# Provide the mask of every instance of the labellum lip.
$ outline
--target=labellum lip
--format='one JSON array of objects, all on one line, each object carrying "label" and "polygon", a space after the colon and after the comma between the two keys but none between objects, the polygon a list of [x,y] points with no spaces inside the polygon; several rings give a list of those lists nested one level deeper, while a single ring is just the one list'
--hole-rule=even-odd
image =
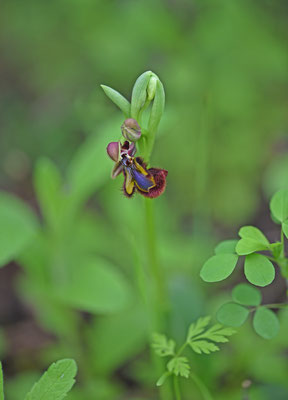
[{"label": "labellum lip", "polygon": [[125,176],[123,188],[124,193],[127,197],[131,197],[134,194],[135,190],[144,196],[150,198],[155,198],[159,196],[164,192],[166,185],[166,177],[169,172],[163,169],[153,168],[146,170],[144,162],[141,159],[137,158],[137,162],[134,158],[133,161],[133,166],[128,168],[124,168],[124,176]]}]

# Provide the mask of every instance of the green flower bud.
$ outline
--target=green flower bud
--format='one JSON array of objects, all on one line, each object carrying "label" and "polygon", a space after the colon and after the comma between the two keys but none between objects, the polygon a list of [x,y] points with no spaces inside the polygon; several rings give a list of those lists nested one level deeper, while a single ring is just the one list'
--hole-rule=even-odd
[{"label": "green flower bud", "polygon": [[152,76],[151,77],[148,85],[147,92],[148,100],[151,101],[153,100],[155,96],[157,83],[158,79],[159,78],[154,75]]},{"label": "green flower bud", "polygon": [[131,118],[125,120],[121,127],[122,133],[122,134],[124,137],[126,139],[131,142],[134,142],[138,140],[141,136],[141,129],[139,125],[135,119]]}]

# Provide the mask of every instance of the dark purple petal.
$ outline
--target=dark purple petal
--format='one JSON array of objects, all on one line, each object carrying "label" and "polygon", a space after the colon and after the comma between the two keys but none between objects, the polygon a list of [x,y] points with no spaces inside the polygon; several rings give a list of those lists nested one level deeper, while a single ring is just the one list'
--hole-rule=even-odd
[{"label": "dark purple petal", "polygon": [[108,156],[114,161],[117,162],[119,161],[120,153],[120,142],[110,142],[106,148]]}]

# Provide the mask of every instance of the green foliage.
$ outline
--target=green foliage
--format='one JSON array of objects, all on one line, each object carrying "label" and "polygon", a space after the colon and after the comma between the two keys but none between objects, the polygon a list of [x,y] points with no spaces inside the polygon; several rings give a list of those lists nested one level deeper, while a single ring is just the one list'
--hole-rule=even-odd
[{"label": "green foliage", "polygon": [[117,106],[118,106],[123,113],[126,118],[128,118],[130,114],[130,104],[128,100],[117,91],[105,85],[101,85],[102,88],[109,99]]},{"label": "green foliage", "polygon": [[244,283],[240,284],[239,284],[233,288],[232,293],[232,297],[234,301],[242,305],[251,306],[258,306],[261,302],[262,296],[260,291],[256,288]]},{"label": "green foliage", "polygon": [[[56,362],[51,365],[48,369],[42,376],[37,383],[35,383],[29,393],[25,396],[25,400],[62,400],[72,388],[75,382],[75,378],[77,371],[77,367],[76,362],[72,359],[64,359]],[[4,391],[3,374],[2,365],[0,362],[0,400],[4,400]],[[23,399],[23,393],[22,396]]]},{"label": "green foliage", "polygon": [[275,313],[268,308],[281,308],[282,306],[286,307],[288,304],[276,304],[260,306],[261,300],[261,294],[259,290],[247,284],[238,284],[232,291],[233,302],[226,303],[221,306],[217,312],[217,320],[222,324],[234,327],[239,327],[244,324],[249,314],[254,312],[253,321],[253,327],[256,333],[263,338],[268,339],[272,339],[278,334],[280,327],[279,321]]},{"label": "green foliage", "polygon": [[49,227],[56,229],[62,221],[63,210],[66,204],[63,194],[61,193],[63,184],[61,175],[56,165],[52,161],[47,158],[40,158],[36,164],[34,176],[34,185],[38,201],[44,218]]},{"label": "green foliage", "polygon": [[272,339],[278,334],[280,327],[279,321],[277,317],[273,311],[264,307],[261,307],[256,310],[253,320],[253,326],[255,330],[259,335],[265,339]]},{"label": "green foliage", "polygon": [[116,314],[94,317],[93,322],[90,326],[87,333],[86,340],[89,347],[89,351],[95,371],[100,374],[112,374],[114,370],[121,367],[126,361],[131,359],[134,355],[142,352],[145,347],[147,342],[149,318],[145,309],[137,303],[134,307],[126,309]]},{"label": "green foliage", "polygon": [[0,266],[3,266],[18,256],[31,242],[35,236],[38,228],[36,219],[29,208],[20,200],[14,196],[7,193],[1,192],[0,195],[0,222],[1,220],[0,229]]},{"label": "green foliage", "polygon": [[188,378],[190,374],[190,367],[188,359],[182,356],[181,355],[188,345],[196,354],[209,354],[219,350],[219,347],[214,343],[224,343],[228,342],[228,337],[235,333],[234,329],[217,324],[208,327],[211,319],[210,316],[200,318],[189,326],[185,342],[176,353],[175,350],[175,341],[166,337],[167,336],[158,333],[153,335],[151,347],[155,350],[156,354],[162,357],[167,356],[173,357],[167,364],[168,375],[167,371],[161,376],[157,382],[157,386],[161,386],[165,381],[169,374],[173,374],[177,377],[179,375],[183,377]]},{"label": "green foliage", "polygon": [[236,254],[228,254],[224,253],[224,254],[220,253],[208,259],[203,266],[201,270],[200,275],[203,280],[207,282],[217,282],[225,279],[231,275],[235,268],[237,263],[238,257]]},{"label": "green foliage", "polygon": [[52,364],[39,380],[33,387],[30,392],[26,395],[25,400],[62,400],[67,394],[71,389],[75,382],[75,376],[77,371],[77,367],[75,361],[71,359],[64,359]]},{"label": "green foliage", "polygon": [[222,324],[234,327],[240,327],[246,320],[249,314],[249,310],[239,304],[233,303],[226,303],[221,306],[217,312],[217,320]]},{"label": "green foliage", "polygon": [[166,336],[162,334],[154,333],[154,334],[152,338],[153,342],[152,343],[152,347],[155,351],[156,354],[162,357],[169,356],[173,356],[175,353],[175,345],[176,345],[175,341],[171,339],[169,341]]},{"label": "green foliage", "polygon": [[146,71],[138,77],[135,83],[132,91],[131,102],[131,118],[133,118],[136,120],[140,119],[139,118],[139,114],[145,103],[147,99],[147,95],[148,95],[147,91],[149,84],[150,79],[155,75],[150,71]]},{"label": "green foliage", "polygon": [[279,221],[283,223],[288,217],[288,189],[282,189],[280,190],[274,194],[270,202],[270,209],[274,217]]},{"label": "green foliage", "polygon": [[251,254],[246,256],[245,260],[244,269],[245,275],[248,281],[253,284],[259,286],[263,287],[268,285],[272,283],[275,277],[275,269],[273,265],[270,260],[263,255],[259,254]]},{"label": "green foliage", "polygon": [[258,228],[251,226],[245,226],[240,229],[239,234],[241,238],[237,244],[236,251],[238,255],[246,255],[258,251],[265,250],[269,250],[270,244],[264,235]]},{"label": "green foliage", "polygon": [[[287,238],[288,214],[288,189],[282,189],[275,193],[271,200],[270,205],[272,216],[274,218],[282,223],[281,236],[281,240],[270,244],[266,237],[258,228],[251,226],[244,226],[239,231],[240,239],[236,245],[236,254],[245,256],[244,267],[244,273],[247,280],[254,285],[262,287],[268,286],[274,281],[275,275],[275,268],[271,260],[280,267],[282,274],[286,280],[288,276],[288,263],[285,254],[284,234]],[[279,328],[279,322],[276,315],[269,309],[269,305],[260,307],[262,297],[259,290],[245,283],[236,286],[232,291],[232,298],[234,302],[230,302],[222,305],[217,312],[217,319],[222,324],[234,327],[238,327],[244,324],[250,312],[255,312],[253,320],[253,327],[257,334],[264,338],[269,339],[277,335]],[[234,242],[230,240],[222,242],[216,247],[215,251],[217,255],[207,260],[201,270],[200,275],[204,281],[216,281],[221,280],[213,268],[217,268],[218,263],[216,257],[223,256],[235,256]],[[287,307],[287,303],[271,305],[275,308]],[[259,250],[269,252],[264,254],[258,254]],[[225,275],[222,268],[222,274],[224,280]],[[231,271],[227,276],[235,269],[231,267]]]},{"label": "green foliage", "polygon": [[238,240],[226,240],[221,242],[215,247],[214,251],[216,255],[224,253],[225,255],[226,253],[231,254],[236,253],[236,246],[238,242]]},{"label": "green foliage", "polygon": [[79,263],[73,267],[68,281],[56,289],[56,296],[67,305],[83,310],[96,313],[107,313],[120,311],[129,305],[132,297],[131,291],[129,286],[122,274],[109,262],[99,257],[89,257],[91,258],[79,260]]},{"label": "green foliage", "polygon": [[168,362],[167,367],[168,371],[175,375],[176,376],[181,376],[187,378],[189,377],[190,371],[190,367],[188,361],[189,360],[185,357],[176,357],[174,358],[173,358]]}]

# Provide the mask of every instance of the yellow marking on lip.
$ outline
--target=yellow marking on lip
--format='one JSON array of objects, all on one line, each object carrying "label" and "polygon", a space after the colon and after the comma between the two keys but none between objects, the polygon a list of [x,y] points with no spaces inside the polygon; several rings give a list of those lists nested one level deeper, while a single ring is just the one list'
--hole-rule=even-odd
[{"label": "yellow marking on lip", "polygon": [[126,172],[126,178],[125,189],[128,195],[131,195],[133,193],[134,185],[134,181],[131,175],[131,174]]},{"label": "yellow marking on lip", "polygon": [[[151,186],[149,186],[148,190],[146,190],[139,186],[136,180],[134,180],[134,183],[140,191],[142,191],[148,193],[150,189],[156,186],[156,184],[153,176],[149,177],[151,178],[147,178],[151,181]],[[134,164],[136,168],[141,174],[145,176],[149,175],[149,174],[136,160],[135,158],[134,160]]]}]

